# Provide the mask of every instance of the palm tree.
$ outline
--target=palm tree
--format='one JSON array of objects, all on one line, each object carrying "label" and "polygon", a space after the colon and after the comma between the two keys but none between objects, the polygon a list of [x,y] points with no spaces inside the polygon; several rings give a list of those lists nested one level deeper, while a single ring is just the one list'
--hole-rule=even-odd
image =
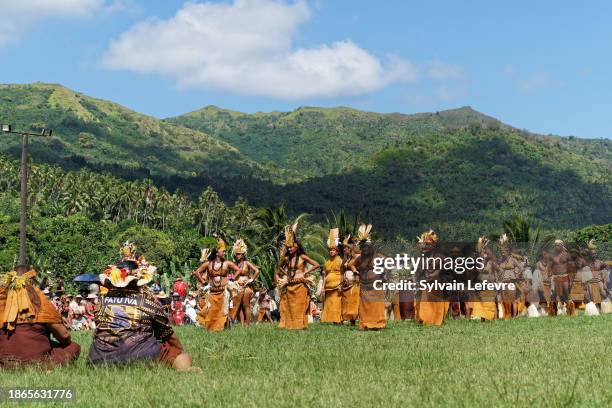
[{"label": "palm tree", "polygon": [[343,239],[349,235],[356,237],[359,225],[359,220],[360,216],[358,214],[353,217],[348,216],[343,208],[338,214],[332,211],[331,217],[327,217],[327,223],[329,228],[338,228],[339,230],[340,238]]},{"label": "palm tree", "polygon": [[510,242],[524,246],[526,251],[526,254],[531,264],[534,264],[539,258],[543,250],[550,245],[553,239],[551,236],[546,236],[541,232],[541,228],[539,224],[533,228],[529,220],[519,215],[515,215],[514,217],[503,222],[503,232],[507,235]]}]

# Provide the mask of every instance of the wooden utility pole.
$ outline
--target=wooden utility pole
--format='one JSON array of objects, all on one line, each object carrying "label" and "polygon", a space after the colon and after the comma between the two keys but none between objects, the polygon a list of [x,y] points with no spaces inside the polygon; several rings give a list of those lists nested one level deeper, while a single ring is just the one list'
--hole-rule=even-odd
[{"label": "wooden utility pole", "polygon": [[27,269],[27,255],[26,251],[27,235],[26,233],[27,225],[28,171],[27,161],[28,153],[28,136],[51,136],[52,131],[48,129],[43,129],[40,133],[22,132],[13,130],[11,125],[1,125],[2,132],[9,134],[17,134],[21,136],[21,179],[20,202],[20,235],[19,258],[19,263],[17,271],[21,276]]}]

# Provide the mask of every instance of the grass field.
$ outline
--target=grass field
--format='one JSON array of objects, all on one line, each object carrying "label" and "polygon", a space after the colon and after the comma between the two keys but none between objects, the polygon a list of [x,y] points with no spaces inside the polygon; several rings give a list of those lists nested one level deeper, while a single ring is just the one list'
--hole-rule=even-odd
[{"label": "grass field", "polygon": [[[51,373],[29,369],[22,371],[0,373],[2,387],[36,387],[75,388],[77,401],[69,406],[168,407],[212,407],[393,406],[543,406],[558,407],[581,406],[609,406],[612,402],[612,367],[609,347],[612,340],[612,315],[598,317],[520,318],[515,321],[484,323],[461,320],[447,322],[443,327],[423,327],[411,322],[391,322],[386,330],[379,332],[360,332],[350,326],[338,327],[316,323],[303,332],[287,332],[270,325],[253,326],[245,329],[237,327],[222,333],[208,333],[194,327],[182,327],[177,330],[183,344],[203,373],[199,374],[179,373],[152,364],[99,369],[88,368],[85,363],[90,341],[90,333],[76,333],[75,338],[83,346],[82,355],[75,366],[57,369]],[[45,402],[40,406],[62,405]]]}]

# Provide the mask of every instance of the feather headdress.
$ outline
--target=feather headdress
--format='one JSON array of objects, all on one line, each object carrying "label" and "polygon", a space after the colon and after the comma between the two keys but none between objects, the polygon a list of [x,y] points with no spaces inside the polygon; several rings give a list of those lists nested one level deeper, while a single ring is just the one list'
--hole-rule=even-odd
[{"label": "feather headdress", "polygon": [[108,265],[108,268],[104,270],[102,274],[99,274],[99,280],[102,285],[107,287],[112,286],[116,288],[125,288],[131,283],[135,281],[137,286],[143,286],[149,284],[152,280],[157,270],[155,266],[150,264],[143,256],[135,260],[136,246],[127,240],[123,245],[121,251],[123,258],[121,262],[116,265]]},{"label": "feather headdress", "polygon": [[201,255],[200,262],[206,262],[211,253],[211,252],[210,248],[202,248],[201,251]]},{"label": "feather headdress", "polygon": [[564,250],[568,250],[567,249],[564,244],[563,240],[558,239],[554,241],[554,245],[556,246],[560,246],[563,247]]},{"label": "feather headdress", "polygon": [[424,232],[418,237],[417,238],[419,243],[432,244],[438,242],[438,237],[436,233],[431,229],[428,231]]},{"label": "feather headdress", "polygon": [[478,240],[476,247],[477,251],[480,252],[486,247],[487,247],[490,242],[488,238],[485,236],[481,236]]},{"label": "feather headdress", "polygon": [[329,249],[336,248],[337,250],[340,241],[339,238],[339,230],[338,228],[334,228],[329,230],[329,233],[327,241],[327,246]]},{"label": "feather headdress", "polygon": [[366,242],[370,242],[371,238],[370,232],[371,234],[372,225],[370,224],[361,224],[358,229],[357,241],[361,242],[365,241]]},{"label": "feather headdress", "polygon": [[121,254],[124,259],[133,260],[135,259],[136,250],[137,248],[135,244],[136,243],[130,242],[128,239],[123,245],[121,249]]},{"label": "feather headdress", "polygon": [[350,234],[346,236],[342,242],[343,246],[347,246],[351,244],[351,236]]},{"label": "feather headdress", "polygon": [[501,235],[499,239],[499,246],[502,248],[507,248],[509,243],[508,235],[505,233]]},{"label": "feather headdress", "polygon": [[587,248],[590,250],[595,250],[597,249],[597,245],[595,243],[593,239],[592,239],[587,242]]},{"label": "feather headdress", "polygon": [[226,245],[225,241],[221,238],[218,238],[217,241],[216,249],[219,251],[221,250],[225,251],[226,249]]},{"label": "feather headdress", "polygon": [[299,222],[297,222],[292,225],[289,225],[285,226],[285,238],[284,247],[289,248],[293,246],[295,242],[296,238],[296,234],[298,223]]},{"label": "feather headdress", "polygon": [[244,254],[246,253],[248,248],[244,240],[242,239],[238,239],[234,244],[232,248],[232,253],[235,254]]}]

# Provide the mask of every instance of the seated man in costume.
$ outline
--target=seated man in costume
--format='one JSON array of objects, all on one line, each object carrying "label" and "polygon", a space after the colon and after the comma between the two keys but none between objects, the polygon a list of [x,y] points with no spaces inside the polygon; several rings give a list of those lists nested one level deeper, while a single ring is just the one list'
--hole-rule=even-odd
[{"label": "seated man in costume", "polygon": [[199,368],[191,366],[191,358],[183,349],[179,340],[169,324],[168,316],[159,302],[147,286],[151,281],[156,270],[155,266],[138,264],[135,259],[136,246],[128,241],[123,248],[123,260],[117,265],[111,265],[100,277],[101,284],[109,289],[102,302],[100,310],[95,319],[96,327],[88,359],[89,364],[121,363],[146,360],[157,361],[168,365],[177,370],[199,372]]},{"label": "seated man in costume", "polygon": [[[14,366],[26,363],[40,363],[54,365],[73,362],[80,356],[80,346],[72,341],[59,313],[55,307],[41,291],[33,280],[36,275],[35,271],[25,272],[25,266],[20,266],[17,270],[0,276],[0,368]],[[51,340],[52,334],[56,341]]]}]

